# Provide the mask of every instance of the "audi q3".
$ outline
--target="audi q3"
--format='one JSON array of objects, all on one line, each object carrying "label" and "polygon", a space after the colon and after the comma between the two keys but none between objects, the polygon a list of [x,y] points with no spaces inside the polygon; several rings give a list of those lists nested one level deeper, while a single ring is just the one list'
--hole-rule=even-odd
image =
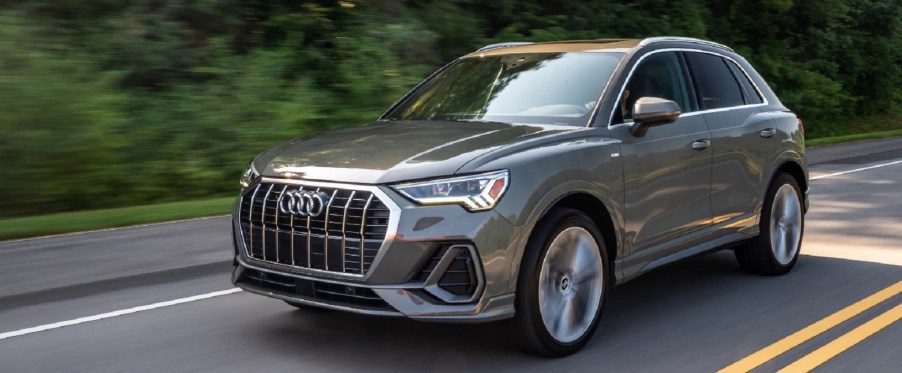
[{"label": "audi q3", "polygon": [[233,282],[245,291],[275,298],[302,309],[323,309],[442,322],[501,322],[526,349],[545,356],[564,356],[580,350],[595,332],[610,288],[684,257],[729,248],[745,271],[776,276],[790,271],[798,260],[807,206],[808,177],[801,120],[782,103],[755,69],[731,48],[709,41],[676,37],[655,37],[638,40],[605,40],[492,44],[461,57],[426,78],[372,123],[295,138],[263,152],[252,161],[241,178],[240,195],[233,214],[234,260]]}]

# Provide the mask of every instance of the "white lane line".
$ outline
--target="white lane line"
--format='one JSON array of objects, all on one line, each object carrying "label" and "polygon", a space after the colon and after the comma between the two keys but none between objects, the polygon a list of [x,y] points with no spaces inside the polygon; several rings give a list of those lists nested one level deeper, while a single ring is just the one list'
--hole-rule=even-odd
[{"label": "white lane line", "polygon": [[166,307],[232,294],[243,291],[239,288],[233,288],[231,289],[214,292],[183,298],[141,306],[85,317],[28,328],[15,331],[7,332],[0,334],[0,340],[59,328],[69,326],[95,321],[111,318],[134,313]]},{"label": "white lane line", "polygon": [[888,166],[902,163],[902,160],[876,165],[855,169],[823,175],[818,176],[809,178],[810,180],[814,180],[826,178],[851,173],[867,170],[884,167]]}]

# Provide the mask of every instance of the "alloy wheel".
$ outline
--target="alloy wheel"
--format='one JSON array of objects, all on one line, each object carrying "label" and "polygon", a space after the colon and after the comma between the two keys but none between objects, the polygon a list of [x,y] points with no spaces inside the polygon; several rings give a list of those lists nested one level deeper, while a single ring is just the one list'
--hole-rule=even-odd
[{"label": "alloy wheel", "polygon": [[545,328],[553,338],[562,343],[571,343],[581,338],[591,327],[599,308],[604,289],[604,268],[598,245],[592,234],[582,227],[571,227],[564,230],[554,238],[543,260],[539,281],[539,308]]},{"label": "alloy wheel", "polygon": [[770,219],[770,234],[771,248],[775,258],[780,264],[785,265],[789,264],[795,256],[799,248],[801,238],[802,218],[800,201],[796,190],[792,185],[784,184],[777,191],[773,200]]}]

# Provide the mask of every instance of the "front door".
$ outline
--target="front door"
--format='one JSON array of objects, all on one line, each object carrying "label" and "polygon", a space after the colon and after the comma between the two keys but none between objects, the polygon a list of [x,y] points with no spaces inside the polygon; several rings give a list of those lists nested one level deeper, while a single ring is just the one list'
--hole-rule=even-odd
[{"label": "front door", "polygon": [[[676,52],[653,52],[643,58],[630,77],[621,97],[619,106],[615,111],[611,133],[614,138],[621,140],[621,153],[624,172],[625,192],[624,210],[625,226],[624,255],[629,258],[627,265],[635,270],[656,259],[703,242],[702,232],[711,225],[712,212],[709,198],[711,175],[711,151],[705,145],[710,136],[703,116],[690,114],[696,104],[692,100],[692,87],[688,87],[684,65]],[[631,135],[630,107],[640,97],[660,97],[677,102],[684,113],[676,122],[651,128],[643,137]]]}]

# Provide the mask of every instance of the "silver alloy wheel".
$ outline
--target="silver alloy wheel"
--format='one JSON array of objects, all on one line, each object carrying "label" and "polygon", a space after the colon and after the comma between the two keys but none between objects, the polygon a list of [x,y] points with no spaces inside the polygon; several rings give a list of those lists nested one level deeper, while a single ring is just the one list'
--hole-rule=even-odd
[{"label": "silver alloy wheel", "polygon": [[604,285],[604,270],[598,244],[592,234],[582,227],[569,227],[554,238],[543,260],[538,285],[539,308],[545,328],[556,341],[563,343],[571,343],[582,337],[591,326],[601,302]]},{"label": "silver alloy wheel", "polygon": [[770,234],[771,248],[775,258],[781,265],[786,265],[790,263],[795,256],[800,246],[802,224],[801,203],[796,188],[789,184],[784,184],[777,191],[774,197],[771,209],[770,224]]}]

